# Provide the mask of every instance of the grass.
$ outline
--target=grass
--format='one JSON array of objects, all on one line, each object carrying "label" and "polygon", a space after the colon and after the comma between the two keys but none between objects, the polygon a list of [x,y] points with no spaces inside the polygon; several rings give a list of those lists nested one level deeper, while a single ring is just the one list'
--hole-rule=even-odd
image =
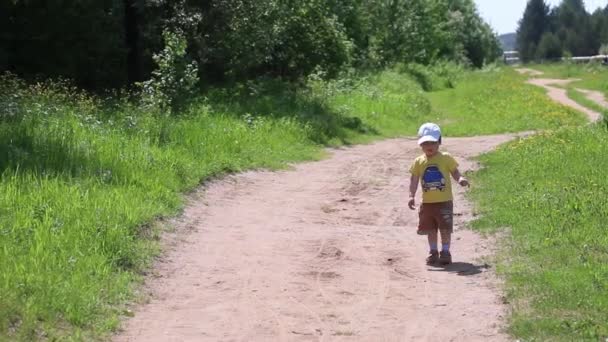
[{"label": "grass", "polygon": [[463,79],[457,88],[428,93],[432,106],[433,119],[439,123],[447,136],[456,136],[499,133],[506,132],[516,132],[539,129],[550,129],[568,125],[575,125],[584,122],[584,116],[570,108],[555,103],[546,96],[544,90],[524,83],[525,77],[518,74],[510,68],[489,69],[485,72],[470,73]]},{"label": "grass", "polygon": [[600,91],[603,92],[606,97],[608,97],[608,67],[600,65],[599,63],[582,64],[564,63],[553,63],[549,64],[533,64],[528,67],[541,71],[545,74],[539,77],[556,78],[560,78],[564,79],[571,78],[576,78],[581,80],[570,84],[571,87],[575,87]]},{"label": "grass", "polygon": [[498,227],[510,227],[509,243],[500,256],[499,271],[506,279],[506,291],[513,310],[510,322],[510,333],[526,341],[585,341],[598,341],[608,337],[608,237],[605,233],[605,220],[608,214],[608,205],[603,194],[608,190],[608,181],[604,171],[608,164],[608,133],[606,127],[599,125],[561,129],[546,132],[508,144],[480,158],[484,168],[475,175],[474,180],[477,186],[472,193],[484,216],[473,224],[478,229],[495,231]]},{"label": "grass", "polygon": [[[524,85],[521,77],[508,72],[501,74],[468,74],[463,86],[429,94],[434,113],[438,113],[438,119],[449,118],[444,125],[446,134],[467,134],[469,120],[483,118],[474,131],[500,131],[501,127],[510,131],[529,130],[531,125],[547,129],[531,137],[515,141],[481,157],[482,169],[472,176],[474,186],[470,195],[475,201],[481,215],[472,224],[475,229],[486,232],[494,232],[508,228],[509,234],[497,258],[497,270],[505,280],[505,291],[511,306],[508,332],[520,341],[597,341],[608,339],[608,239],[605,233],[605,219],[608,214],[608,204],[603,195],[608,189],[608,181],[604,171],[608,165],[608,125],[607,121],[591,126],[578,126],[581,117],[566,109],[568,120],[550,120],[556,107],[547,100],[543,90]],[[590,70],[561,66],[543,66],[540,70],[547,72],[546,77],[584,77],[583,81],[568,87],[568,94],[576,101],[606,115],[607,111],[588,100],[573,87],[600,89],[601,81]],[[459,119],[452,124],[465,124],[464,128],[450,127],[455,117]],[[540,119],[546,123],[534,122]]]}]

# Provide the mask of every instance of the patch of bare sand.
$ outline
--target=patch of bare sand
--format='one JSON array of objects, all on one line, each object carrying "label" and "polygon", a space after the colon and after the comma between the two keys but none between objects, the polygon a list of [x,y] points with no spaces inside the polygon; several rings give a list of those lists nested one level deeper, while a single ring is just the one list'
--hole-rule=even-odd
[{"label": "patch of bare sand", "polygon": [[[492,254],[491,243],[463,226],[472,217],[472,209],[463,196],[465,190],[458,188],[455,192],[455,233],[453,237],[453,264],[444,268],[426,266],[424,261],[428,249],[425,237],[416,235],[417,213],[407,209],[408,166],[420,151],[414,140],[396,139],[368,145],[333,150],[331,157],[325,160],[296,165],[292,170],[277,172],[248,172],[213,182],[194,197],[177,224],[181,242],[173,245],[158,264],[154,276],[147,280],[150,302],[137,308],[114,341],[498,341],[509,340],[501,331],[506,308],[501,299],[498,283],[484,257]],[[511,139],[513,134],[467,138],[446,138],[443,148],[453,154],[464,171],[477,168],[471,158]]]},{"label": "patch of bare sand", "polygon": [[515,70],[521,74],[526,74],[532,76],[538,76],[543,75],[543,72],[534,69],[526,68],[516,68]]}]

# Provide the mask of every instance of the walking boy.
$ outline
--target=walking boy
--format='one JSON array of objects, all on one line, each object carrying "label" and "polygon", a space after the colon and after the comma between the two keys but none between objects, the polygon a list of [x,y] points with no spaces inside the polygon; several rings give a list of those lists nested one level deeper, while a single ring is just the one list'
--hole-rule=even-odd
[{"label": "walking boy", "polygon": [[[450,154],[439,151],[439,147],[441,143],[441,134],[440,127],[433,123],[425,123],[418,130],[418,143],[424,153],[416,158],[410,169],[411,176],[410,180],[408,205],[410,209],[415,210],[415,195],[420,181],[422,189],[422,204],[419,209],[419,223],[417,233],[421,235],[427,235],[431,254],[425,259],[428,265],[439,263],[441,265],[451,264],[452,260],[450,251],[451,235],[453,231],[453,199],[450,175],[462,186],[469,186],[468,180],[460,174],[456,160]],[[438,230],[441,234],[442,249],[440,253],[437,245]]]}]

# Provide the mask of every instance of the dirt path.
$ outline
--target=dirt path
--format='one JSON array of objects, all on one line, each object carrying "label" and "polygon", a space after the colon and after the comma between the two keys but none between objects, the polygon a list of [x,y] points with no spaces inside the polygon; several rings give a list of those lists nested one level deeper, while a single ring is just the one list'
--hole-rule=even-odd
[{"label": "dirt path", "polygon": [[534,76],[538,76],[543,75],[543,72],[534,69],[526,68],[516,68],[515,70],[521,74],[527,74],[534,77]]},{"label": "dirt path", "polygon": [[[580,79],[559,79],[537,78],[529,78],[528,83],[545,88],[548,92],[548,96],[555,101],[575,109],[586,114],[590,121],[593,122],[600,120],[602,116],[601,114],[579,104],[567,96],[567,90],[562,88],[556,87],[554,85],[565,87],[570,83]],[[608,103],[600,92],[591,91],[577,88],[577,90],[585,94],[587,98],[595,102],[604,107],[608,108]],[[537,70],[524,68],[515,69],[520,73],[527,74],[536,77],[543,75],[543,73]]]},{"label": "dirt path", "polygon": [[578,88],[576,88],[576,90],[586,95],[587,98],[592,101],[603,107],[608,109],[608,102],[604,95],[600,92],[598,91],[594,91]]},{"label": "dirt path", "polygon": [[[116,341],[420,341],[434,340],[455,341],[508,340],[500,331],[505,308],[501,301],[491,270],[480,258],[491,253],[488,243],[470,230],[463,229],[463,222],[471,218],[471,209],[463,198],[462,188],[456,192],[456,227],[453,244],[454,264],[445,268],[428,267],[424,262],[427,252],[426,238],[415,235],[416,213],[406,208],[408,165],[420,152],[414,140],[398,139],[337,150],[326,160],[297,165],[293,170],[278,172],[249,172],[214,182],[190,204],[179,225],[190,230],[160,264],[157,275],[148,285],[152,298],[150,303],[138,309]],[[447,138],[443,148],[455,155],[463,170],[472,170],[476,164],[468,159],[514,138],[508,135],[468,138]]]},{"label": "dirt path", "polygon": [[[457,188],[455,212],[456,225],[453,244],[454,264],[445,268],[429,267],[423,263],[428,249],[425,238],[415,235],[416,213],[405,208],[408,165],[420,152],[414,140],[396,139],[363,146],[334,150],[331,157],[323,161],[300,164],[290,171],[274,172],[249,172],[214,182],[195,196],[179,222],[174,246],[161,261],[146,287],[151,299],[149,303],[137,309],[115,341],[486,341],[506,341],[509,337],[501,332],[506,307],[502,303],[493,273],[483,257],[492,253],[491,243],[462,226],[471,219],[472,209],[463,197],[463,189]],[[468,159],[516,137],[512,134],[466,138],[446,138],[444,148],[456,157],[464,171],[475,169],[476,163]],[[569,81],[533,79],[531,83],[548,88],[551,98],[584,111],[594,121],[600,114],[581,107],[566,97],[565,91],[549,85]]]}]

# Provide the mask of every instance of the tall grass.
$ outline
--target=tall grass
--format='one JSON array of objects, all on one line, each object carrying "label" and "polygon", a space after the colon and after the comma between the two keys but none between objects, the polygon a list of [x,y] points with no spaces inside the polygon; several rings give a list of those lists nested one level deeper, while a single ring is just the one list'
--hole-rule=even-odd
[{"label": "tall grass", "polygon": [[[210,91],[187,111],[175,116],[146,111],[122,98],[112,97],[105,99],[81,92],[62,82],[40,84],[29,86],[10,76],[0,79],[0,246],[0,340],[86,340],[102,336],[117,327],[123,303],[132,297],[132,288],[158,248],[156,241],[159,233],[153,224],[157,218],[177,214],[182,206],[182,193],[216,175],[252,168],[281,168],[289,162],[320,158],[322,146],[413,132],[429,109],[418,85],[389,73],[361,81],[310,81],[308,87],[296,88],[267,81]],[[397,92],[384,84],[401,81]]]},{"label": "tall grass", "polygon": [[499,272],[506,277],[507,296],[513,307],[510,330],[517,338],[530,341],[598,341],[608,338],[608,238],[606,232],[606,218],[608,214],[608,203],[604,195],[608,188],[608,179],[605,174],[608,163],[608,132],[605,127],[598,125],[556,130],[511,143],[480,158],[485,167],[475,175],[475,181],[479,186],[473,189],[473,197],[479,202],[482,218],[473,224],[479,229],[494,230],[500,227],[510,227],[511,236],[500,258]]}]

